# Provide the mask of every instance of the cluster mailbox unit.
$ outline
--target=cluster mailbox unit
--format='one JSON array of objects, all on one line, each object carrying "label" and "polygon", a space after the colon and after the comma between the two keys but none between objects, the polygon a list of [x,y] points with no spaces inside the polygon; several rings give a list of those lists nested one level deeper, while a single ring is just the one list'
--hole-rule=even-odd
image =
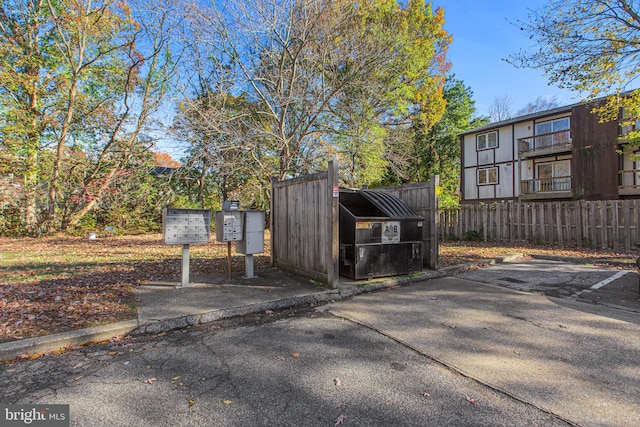
[{"label": "cluster mailbox unit", "polygon": [[208,243],[210,239],[211,213],[210,209],[181,209],[165,208],[163,211],[163,240],[165,244],[179,244],[183,245],[182,256],[182,274],[181,287],[185,287],[189,286],[189,244],[201,244]]},{"label": "cluster mailbox unit", "polygon": [[[237,252],[245,255],[245,270],[246,278],[254,278],[253,265],[253,254],[264,253],[265,212],[261,211],[242,211],[238,210],[238,202],[223,202],[223,210],[216,213],[215,219],[216,227],[216,240],[220,242],[228,242],[230,248],[231,242],[235,242]],[[229,276],[231,273],[229,261]]]}]

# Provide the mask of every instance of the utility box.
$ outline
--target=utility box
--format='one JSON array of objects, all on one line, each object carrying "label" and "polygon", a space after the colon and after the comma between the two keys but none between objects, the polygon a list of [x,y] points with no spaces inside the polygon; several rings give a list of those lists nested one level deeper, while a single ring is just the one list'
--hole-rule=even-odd
[{"label": "utility box", "polygon": [[243,254],[256,254],[264,252],[264,241],[265,219],[265,212],[261,211],[244,211],[244,239],[236,242],[236,252]]},{"label": "utility box", "polygon": [[210,229],[211,211],[208,209],[183,209],[165,208],[163,211],[163,240],[165,244],[189,244],[208,243],[210,238]]},{"label": "utility box", "polygon": [[340,274],[356,280],[398,275],[422,271],[422,245],[424,218],[419,216],[399,199],[383,191],[365,190],[351,190],[341,189],[339,194],[340,248],[339,264]]},{"label": "utility box", "polygon": [[222,211],[216,212],[215,220],[216,228],[216,240],[219,242],[224,242],[239,241],[243,240],[244,211],[231,210],[233,211]]}]

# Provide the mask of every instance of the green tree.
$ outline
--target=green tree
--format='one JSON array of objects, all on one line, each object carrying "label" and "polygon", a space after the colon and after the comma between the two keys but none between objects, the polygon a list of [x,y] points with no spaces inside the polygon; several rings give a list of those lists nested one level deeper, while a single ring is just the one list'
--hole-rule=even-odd
[{"label": "green tree", "polygon": [[59,52],[55,49],[56,31],[50,20],[49,6],[46,1],[20,0],[2,0],[0,4],[0,133],[0,172],[4,173],[13,172],[21,178],[23,191],[20,206],[21,215],[27,229],[34,230],[37,226],[36,200],[38,196],[37,191],[43,166],[41,151],[46,145],[44,134],[50,123],[47,112],[47,101],[55,92],[55,66],[60,60]]},{"label": "green tree", "polygon": [[[595,110],[604,121],[618,119],[618,114],[622,107],[631,122],[640,117],[640,91],[634,89],[629,93],[623,93],[633,87],[640,74],[640,4],[626,0],[572,0],[564,1],[554,0],[538,10],[531,11],[526,21],[516,23],[533,39],[537,47],[531,50],[523,50],[508,59],[515,66],[542,69],[553,84],[586,94],[590,98],[612,95],[603,106]],[[636,146],[640,145],[640,131],[636,130],[629,135],[629,140]]]},{"label": "green tree", "polygon": [[[406,179],[403,166],[410,160],[405,151],[406,135],[412,121],[420,121],[427,127],[431,126],[443,115],[445,104],[442,91],[449,64],[446,60],[446,52],[451,38],[443,28],[445,12],[441,9],[432,10],[431,5],[421,1],[411,1],[404,8],[394,0],[363,3],[348,30],[343,34],[341,42],[351,49],[362,53],[362,61],[371,62],[373,67],[363,66],[338,98],[331,111],[335,116],[334,141],[342,165],[346,166],[345,181],[352,186],[372,185],[382,181],[386,170],[402,179]],[[345,51],[337,68],[341,70],[349,69],[353,61]]]},{"label": "green tree", "polygon": [[434,126],[428,126],[419,119],[413,126],[414,134],[414,155],[410,173],[413,181],[425,181],[436,175],[440,175],[440,185],[442,189],[440,204],[442,208],[451,208],[457,206],[460,178],[460,165],[461,147],[458,134],[465,131],[488,123],[490,119],[475,117],[476,112],[471,89],[464,85],[463,81],[456,79],[454,75],[450,75],[447,79],[444,89],[444,98],[447,103],[443,117]]},{"label": "green tree", "polygon": [[[448,65],[445,54],[450,39],[443,27],[444,15],[442,10],[433,11],[423,0],[411,1],[404,5],[392,0],[363,2],[318,0],[283,2],[272,0],[245,1],[235,0],[226,3],[223,9],[216,2],[211,9],[200,7],[190,12],[189,44],[209,52],[197,56],[211,62],[194,81],[206,80],[213,74],[229,83],[215,92],[229,96],[243,96],[252,109],[233,122],[240,127],[234,138],[257,170],[250,177],[258,177],[263,189],[260,199],[268,195],[269,180],[262,177],[276,176],[281,179],[317,170],[330,158],[337,156],[348,172],[342,177],[352,186],[378,182],[385,165],[393,163],[392,134],[401,128],[407,131],[412,117],[421,115],[426,123],[434,123],[443,113],[442,85]],[[229,125],[228,114],[220,114],[216,120],[206,119],[210,134],[216,133],[222,124]],[[187,98],[197,99],[192,92]]]},{"label": "green tree", "polygon": [[[24,216],[32,232],[64,229],[77,223],[123,177],[135,177],[126,171],[145,157],[154,142],[144,133],[167,90],[173,67],[169,51],[171,0],[157,0],[150,5],[146,2],[44,0],[40,1],[11,0],[0,3],[0,31],[7,36],[0,44],[0,108],[5,118],[0,124],[3,135],[2,156],[13,160],[12,171],[20,174],[24,185]],[[18,35],[23,25],[31,30]],[[36,205],[42,206],[39,218],[35,209]]]}]

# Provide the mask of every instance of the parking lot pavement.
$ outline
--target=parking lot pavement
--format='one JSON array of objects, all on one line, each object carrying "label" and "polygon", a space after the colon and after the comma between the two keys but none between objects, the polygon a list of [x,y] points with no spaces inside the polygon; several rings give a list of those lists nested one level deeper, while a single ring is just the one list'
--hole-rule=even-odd
[{"label": "parking lot pavement", "polygon": [[635,271],[604,268],[559,261],[533,259],[535,260],[523,260],[493,265],[483,269],[468,271],[457,275],[457,277],[528,292],[533,292],[552,297],[567,298],[589,303],[603,305],[614,308],[640,313],[640,304],[638,284],[638,275]]},{"label": "parking lot pavement", "polygon": [[[215,323],[100,345],[88,346],[76,351],[0,366],[0,403],[70,404],[71,425],[96,426],[466,426],[524,426],[567,427],[567,423],[553,415],[462,376],[407,347],[370,329],[342,319],[309,310],[305,314],[265,313],[242,319],[239,324]],[[264,322],[273,315],[278,320]]]},{"label": "parking lot pavement", "polygon": [[[617,426],[636,425],[640,417],[640,371],[637,364],[640,351],[640,327],[637,313],[584,303],[568,298],[551,298],[544,295],[514,290],[464,279],[459,276],[432,280],[400,289],[367,295],[325,306],[331,313],[367,326],[445,364],[452,369],[578,425],[593,426]],[[565,275],[562,265],[538,273],[520,268],[518,278],[533,288],[532,283],[547,284],[552,276],[562,277],[578,289],[583,289],[596,280],[604,280],[611,272],[594,270],[592,279],[581,278],[580,267]],[[486,270],[475,270],[463,276],[481,275],[487,280]],[[495,269],[493,273],[502,279],[506,277],[504,269]],[[635,318],[635,322],[622,320],[622,317]]]}]

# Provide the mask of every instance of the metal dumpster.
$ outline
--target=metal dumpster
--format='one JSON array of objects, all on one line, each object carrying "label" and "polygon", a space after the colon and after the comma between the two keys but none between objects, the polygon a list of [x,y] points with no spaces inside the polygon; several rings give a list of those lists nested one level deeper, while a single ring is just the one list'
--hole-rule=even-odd
[{"label": "metal dumpster", "polygon": [[339,198],[340,253],[340,274],[356,280],[405,274],[422,270],[422,242],[424,218],[419,216],[398,198],[382,191],[340,189]]}]

